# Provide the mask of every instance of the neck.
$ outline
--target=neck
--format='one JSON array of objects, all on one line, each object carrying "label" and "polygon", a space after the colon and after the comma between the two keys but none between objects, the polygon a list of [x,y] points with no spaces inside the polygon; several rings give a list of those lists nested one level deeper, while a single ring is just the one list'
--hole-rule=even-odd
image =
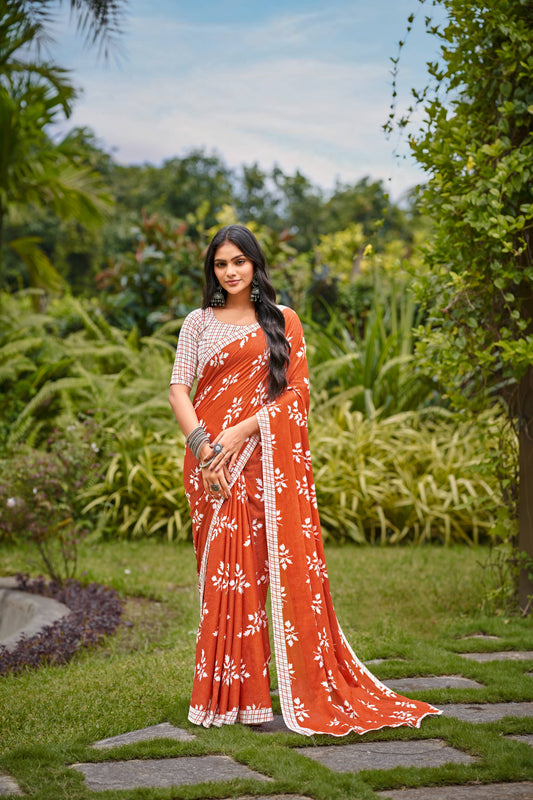
[{"label": "neck", "polygon": [[228,310],[245,313],[255,309],[254,303],[248,298],[244,298],[236,297],[228,295],[226,299],[226,304],[225,306]]}]

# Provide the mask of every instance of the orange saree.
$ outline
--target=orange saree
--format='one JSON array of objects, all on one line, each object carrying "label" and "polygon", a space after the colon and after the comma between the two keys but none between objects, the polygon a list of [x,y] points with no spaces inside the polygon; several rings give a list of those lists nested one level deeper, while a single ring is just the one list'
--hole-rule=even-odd
[{"label": "orange saree", "polygon": [[[287,391],[273,403],[263,404],[268,369],[264,335],[258,324],[244,327],[220,324],[209,309],[196,316],[196,341],[204,339],[200,355],[196,357],[198,382],[194,403],[198,419],[213,439],[222,429],[257,413],[261,435],[248,439],[231,474],[231,497],[226,501],[204,493],[197,461],[187,449],[184,467],[185,485],[191,508],[194,542],[198,568],[201,610],[189,721],[206,726],[237,722],[255,724],[272,719],[268,667],[270,655],[265,599],[270,584],[273,634],[281,706],[285,724],[292,730],[303,734],[326,733],[341,736],[353,731],[362,733],[386,726],[418,726],[425,715],[441,713],[434,707],[398,695],[378,681],[358,659],[343,634],[333,608],[324,556],[307,432],[309,385],[303,335],[298,316],[288,308],[283,310],[291,351]],[[216,327],[215,335],[205,335],[208,327]]]}]

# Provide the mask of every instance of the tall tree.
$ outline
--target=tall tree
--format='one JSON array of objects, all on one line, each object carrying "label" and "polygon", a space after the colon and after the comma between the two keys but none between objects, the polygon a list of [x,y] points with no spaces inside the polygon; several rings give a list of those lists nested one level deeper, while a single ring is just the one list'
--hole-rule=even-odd
[{"label": "tall tree", "polygon": [[[2,251],[4,224],[8,215],[21,218],[30,206],[49,206],[59,217],[73,217],[87,225],[98,224],[108,201],[103,192],[99,176],[86,164],[80,163],[69,136],[56,146],[46,131],[59,114],[69,116],[75,94],[64,69],[40,57],[36,46],[45,36],[44,24],[50,3],[24,0],[1,0],[0,7],[0,286],[3,280]],[[26,236],[9,241],[10,247],[26,263],[32,284],[57,288],[60,282],[58,276],[36,237]]]},{"label": "tall tree", "polygon": [[522,609],[531,608],[533,559],[533,207],[531,191],[533,176],[533,20],[530,0],[485,0],[481,4],[462,0],[432,0],[447,11],[447,21],[438,29],[427,17],[426,22],[432,34],[440,38],[440,59],[428,65],[432,83],[413,94],[423,105],[425,120],[416,134],[410,136],[411,151],[430,176],[422,195],[423,208],[434,218],[436,234],[425,256],[430,270],[424,287],[432,299],[431,326],[426,329],[422,348],[433,371],[447,387],[455,402],[490,403],[504,395],[519,435],[518,550],[525,555],[519,581],[519,596]]}]

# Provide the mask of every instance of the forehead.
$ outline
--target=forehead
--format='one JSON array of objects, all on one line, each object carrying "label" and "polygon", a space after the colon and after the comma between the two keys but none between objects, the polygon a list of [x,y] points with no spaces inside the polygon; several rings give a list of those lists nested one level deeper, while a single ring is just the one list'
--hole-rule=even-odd
[{"label": "forehead", "polygon": [[219,246],[215,252],[214,258],[215,262],[219,260],[222,261],[230,261],[236,257],[244,255],[243,251],[236,245],[229,241],[225,241]]}]

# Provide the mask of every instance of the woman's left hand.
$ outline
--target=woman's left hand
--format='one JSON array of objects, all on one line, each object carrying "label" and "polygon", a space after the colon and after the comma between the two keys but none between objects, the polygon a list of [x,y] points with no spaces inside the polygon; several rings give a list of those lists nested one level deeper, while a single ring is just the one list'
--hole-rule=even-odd
[{"label": "woman's left hand", "polygon": [[212,446],[220,445],[222,450],[210,466],[214,471],[221,472],[223,468],[230,470],[234,465],[246,439],[250,437],[249,426],[245,420],[220,432],[214,440]]}]

